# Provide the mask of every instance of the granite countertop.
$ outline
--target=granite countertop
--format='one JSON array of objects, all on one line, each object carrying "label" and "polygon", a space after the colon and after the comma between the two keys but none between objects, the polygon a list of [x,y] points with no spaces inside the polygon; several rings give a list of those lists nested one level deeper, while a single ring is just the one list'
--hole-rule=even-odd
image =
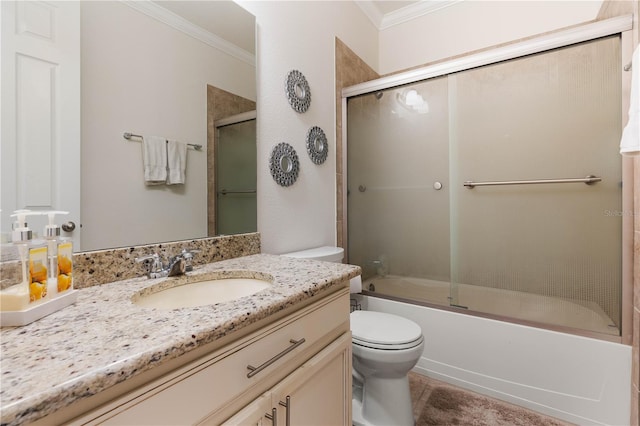
[{"label": "granite countertop", "polygon": [[[360,268],[356,266],[262,254],[258,254],[204,265],[181,277],[150,279],[142,277],[81,289],[76,303],[26,326],[0,329],[0,405],[2,425],[16,425],[36,420],[195,349],[298,303],[360,274]],[[162,286],[170,280],[194,280],[190,276],[200,275],[204,278],[221,273],[221,271],[249,271],[273,276],[273,285],[266,290],[231,302],[205,306],[167,310],[140,307],[132,303],[132,297],[151,286]],[[239,272],[227,272],[231,277]]]}]

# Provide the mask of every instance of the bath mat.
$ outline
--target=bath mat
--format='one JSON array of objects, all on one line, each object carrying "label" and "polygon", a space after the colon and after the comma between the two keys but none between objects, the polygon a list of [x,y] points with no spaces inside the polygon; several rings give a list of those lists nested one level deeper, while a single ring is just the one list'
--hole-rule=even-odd
[{"label": "bath mat", "polygon": [[436,386],[430,392],[419,414],[416,425],[421,426],[435,425],[440,426],[450,425],[471,426],[566,426],[571,424],[510,404],[482,396],[469,391],[461,390],[443,386]]}]

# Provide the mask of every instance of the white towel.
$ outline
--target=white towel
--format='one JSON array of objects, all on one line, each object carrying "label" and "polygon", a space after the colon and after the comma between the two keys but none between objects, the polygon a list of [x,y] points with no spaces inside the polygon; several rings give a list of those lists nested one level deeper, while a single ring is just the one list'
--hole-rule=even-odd
[{"label": "white towel", "polygon": [[157,136],[151,136],[147,137],[144,137],[142,142],[143,152],[144,178],[146,185],[153,185],[164,184],[167,179],[167,144],[165,139]]},{"label": "white towel", "polygon": [[185,178],[187,154],[187,144],[171,140],[169,140],[167,145],[168,159],[168,175],[167,184],[185,184]]},{"label": "white towel", "polygon": [[629,114],[628,122],[623,132],[620,144],[620,153],[624,155],[640,155],[640,46],[635,49],[633,56],[631,72],[632,72]]}]

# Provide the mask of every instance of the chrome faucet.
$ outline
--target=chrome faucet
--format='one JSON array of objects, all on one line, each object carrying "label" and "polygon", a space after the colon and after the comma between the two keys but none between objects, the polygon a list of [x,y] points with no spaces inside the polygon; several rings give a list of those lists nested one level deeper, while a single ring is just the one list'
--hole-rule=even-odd
[{"label": "chrome faucet", "polygon": [[147,274],[147,278],[154,278],[169,277],[183,274],[188,271],[192,270],[191,262],[193,257],[192,251],[184,250],[181,253],[175,256],[171,257],[166,265],[163,265],[159,255],[156,253],[149,255],[140,257],[135,259],[136,262],[147,262],[148,267]]}]

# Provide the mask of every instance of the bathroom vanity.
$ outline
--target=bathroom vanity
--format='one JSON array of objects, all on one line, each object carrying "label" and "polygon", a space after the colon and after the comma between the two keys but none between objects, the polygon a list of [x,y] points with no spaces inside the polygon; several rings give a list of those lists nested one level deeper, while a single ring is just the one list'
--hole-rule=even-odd
[{"label": "bathroom vanity", "polygon": [[[76,304],[25,327],[2,330],[2,424],[197,424],[299,424],[310,418],[321,424],[351,424],[351,337],[349,327],[349,299],[348,280],[360,273],[359,267],[259,254],[209,264],[195,269],[191,276],[157,279],[137,278],[83,289]],[[132,302],[151,287],[173,280],[180,284],[198,274],[239,273],[272,277],[271,286],[253,295],[214,305],[168,310],[145,308]]]}]

